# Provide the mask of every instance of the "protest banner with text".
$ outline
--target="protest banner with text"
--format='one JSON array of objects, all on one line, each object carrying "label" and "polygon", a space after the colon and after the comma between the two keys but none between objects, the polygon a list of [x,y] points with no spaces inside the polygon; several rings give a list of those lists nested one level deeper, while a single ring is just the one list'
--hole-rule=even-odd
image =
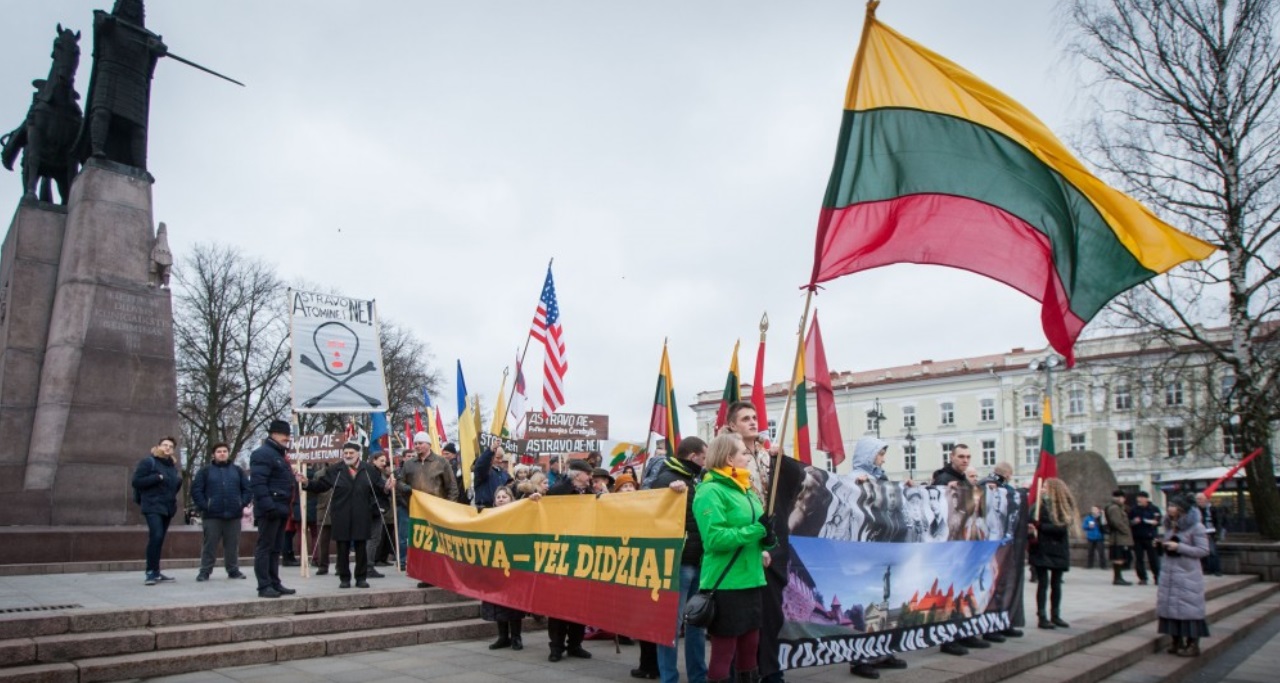
[{"label": "protest banner with text", "polygon": [[607,415],[597,415],[562,413],[555,413],[547,415],[537,412],[530,412],[527,417],[525,436],[525,452],[532,454],[557,453],[574,453],[594,451],[600,451],[602,443],[608,439],[608,425],[609,419]]},{"label": "protest banner with text", "polygon": [[411,501],[411,528],[407,570],[410,576],[456,593],[521,610],[589,625],[649,642],[674,644],[677,619],[680,559],[684,538],[685,496],[665,490],[602,496],[579,495],[546,497],[538,501],[524,500],[484,511],[414,491]]},{"label": "protest banner with text", "polygon": [[290,319],[291,371],[294,412],[364,413],[385,411],[388,403],[374,301],[347,298],[340,295],[291,290],[287,294]]}]

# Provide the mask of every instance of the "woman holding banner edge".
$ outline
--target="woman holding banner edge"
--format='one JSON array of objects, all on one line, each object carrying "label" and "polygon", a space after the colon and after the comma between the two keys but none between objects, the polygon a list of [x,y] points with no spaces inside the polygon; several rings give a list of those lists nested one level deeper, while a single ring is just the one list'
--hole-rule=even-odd
[{"label": "woman holding banner edge", "polygon": [[760,627],[763,618],[762,591],[766,584],[764,570],[771,563],[767,549],[776,544],[773,526],[751,485],[748,467],[751,457],[742,438],[735,434],[722,434],[711,442],[706,460],[707,471],[693,507],[704,550],[700,576],[700,588],[705,591],[715,589],[715,617],[706,629],[711,638],[711,654],[708,672],[709,683],[728,682],[731,663],[738,672],[738,681],[745,683],[759,681],[758,658]]}]

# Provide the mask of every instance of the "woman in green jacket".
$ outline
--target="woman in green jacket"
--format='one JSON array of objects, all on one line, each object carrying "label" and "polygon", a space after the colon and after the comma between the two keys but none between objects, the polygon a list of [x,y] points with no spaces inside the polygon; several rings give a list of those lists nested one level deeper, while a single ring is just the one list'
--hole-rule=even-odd
[{"label": "woman in green jacket", "polygon": [[766,583],[764,571],[771,559],[766,550],[776,543],[771,523],[752,487],[747,466],[751,457],[739,435],[725,434],[715,438],[709,446],[706,462],[707,471],[693,504],[693,510],[703,542],[704,552],[700,574],[700,589],[715,590],[715,617],[707,629],[711,639],[711,654],[708,672],[709,683],[728,682],[730,665],[735,665],[740,683],[759,681],[757,653],[762,612],[762,590]]}]

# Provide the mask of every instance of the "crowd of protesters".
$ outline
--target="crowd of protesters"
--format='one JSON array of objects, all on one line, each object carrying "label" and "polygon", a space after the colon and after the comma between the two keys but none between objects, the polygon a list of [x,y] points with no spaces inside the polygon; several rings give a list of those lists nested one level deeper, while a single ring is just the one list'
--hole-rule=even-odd
[{"label": "crowd of protesters", "polygon": [[[639,473],[629,466],[616,475],[603,467],[599,453],[546,466],[509,463],[501,446],[485,449],[471,468],[471,489],[464,489],[461,461],[452,443],[433,453],[429,434],[419,432],[397,467],[384,451],[365,458],[361,444],[345,443],[339,462],[297,469],[288,458],[290,423],[272,420],[267,438],[250,455],[248,472],[233,463],[227,444],[214,444],[209,461],[192,479],[192,502],[199,512],[204,538],[197,581],[209,581],[220,549],[228,579],[247,579],[239,567],[239,535],[246,518],[258,528],[253,567],[260,598],[276,598],[297,592],[281,584],[278,567],[310,561],[319,576],[329,573],[330,543],[336,543],[335,571],[341,588],[369,588],[368,578],[383,578],[376,566],[404,566],[409,532],[409,500],[415,491],[484,509],[545,496],[622,494],[641,489],[664,489],[685,497],[687,509],[684,547],[679,566],[679,614],[693,595],[711,590],[716,607],[714,619],[704,628],[679,622],[676,646],[639,643],[639,663],[630,676],[678,683],[681,648],[688,681],[780,681],[777,635],[760,626],[781,623],[781,587],[787,581],[789,509],[773,515],[764,503],[773,487],[782,500],[796,500],[807,478],[803,465],[764,449],[753,405],[741,401],[728,407],[726,427],[709,443],[697,437],[684,438],[672,454],[652,458]],[[1207,636],[1203,574],[1220,574],[1215,539],[1217,513],[1205,498],[1173,497],[1164,513],[1141,491],[1131,505],[1121,489],[1114,492],[1112,502],[1081,517],[1071,490],[1057,477],[1038,482],[1039,501],[1028,518],[1028,561],[1035,583],[1038,628],[1070,628],[1062,617],[1063,575],[1070,567],[1070,538],[1088,540],[1087,568],[1112,568],[1115,585],[1132,585],[1122,574],[1132,566],[1140,584],[1157,583],[1158,631],[1173,638],[1169,653],[1197,657],[1200,638]],[[160,571],[160,555],[182,482],[173,456],[177,441],[167,436],[137,465],[133,479],[135,498],[148,525],[146,585],[174,581]],[[945,487],[1012,488],[1012,467],[1002,462],[984,479],[971,464],[968,448],[960,443],[928,483]],[[600,636],[632,641],[559,618],[546,618],[550,661],[592,657],[583,642]],[[489,648],[522,650],[524,612],[486,601],[481,616],[496,624],[497,638]],[[882,467],[889,445],[870,436],[857,442],[852,460],[855,482],[889,481]],[[1022,635],[1022,590],[1018,579],[1010,629],[944,644],[941,651],[958,656]],[[851,662],[852,675],[879,679],[881,669],[908,669],[908,662],[893,655]],[[300,558],[294,542],[306,519],[310,558]],[[304,518],[299,491],[309,492]]]}]

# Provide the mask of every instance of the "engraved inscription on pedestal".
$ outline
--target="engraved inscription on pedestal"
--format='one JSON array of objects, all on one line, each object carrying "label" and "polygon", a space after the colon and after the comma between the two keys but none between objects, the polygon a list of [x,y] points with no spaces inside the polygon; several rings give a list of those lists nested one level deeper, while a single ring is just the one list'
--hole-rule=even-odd
[{"label": "engraved inscription on pedestal", "polygon": [[172,343],[169,334],[170,325],[168,321],[169,309],[167,297],[148,293],[138,293],[104,287],[97,289],[85,346],[121,349],[131,353],[149,355],[172,356]]}]

